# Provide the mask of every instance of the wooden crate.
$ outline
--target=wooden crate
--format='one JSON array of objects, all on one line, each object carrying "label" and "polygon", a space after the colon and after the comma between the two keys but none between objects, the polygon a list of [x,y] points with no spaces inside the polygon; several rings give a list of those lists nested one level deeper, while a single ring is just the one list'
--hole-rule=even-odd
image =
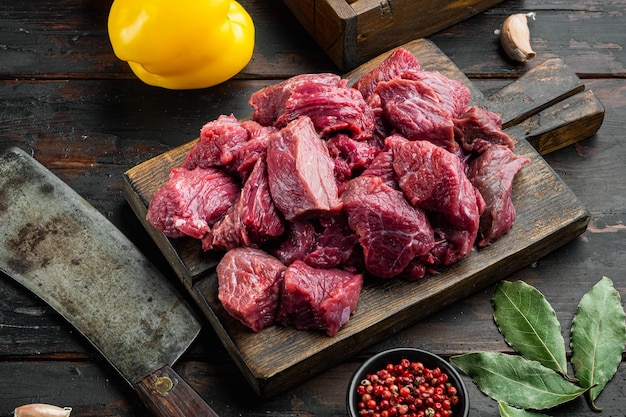
[{"label": "wooden crate", "polygon": [[428,36],[485,10],[501,2],[502,0],[318,0],[283,0],[297,19],[338,67],[344,71],[350,70],[383,52],[412,40]]}]

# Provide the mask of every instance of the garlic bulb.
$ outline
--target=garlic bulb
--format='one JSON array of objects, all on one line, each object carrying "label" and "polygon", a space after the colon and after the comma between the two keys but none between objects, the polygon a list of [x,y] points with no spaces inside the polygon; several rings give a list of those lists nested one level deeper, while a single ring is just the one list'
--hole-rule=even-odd
[{"label": "garlic bulb", "polygon": [[70,407],[66,407],[62,408],[60,407],[48,404],[35,403],[21,406],[15,408],[13,416],[16,417],[69,417],[72,409]]},{"label": "garlic bulb", "polygon": [[530,44],[530,31],[528,27],[528,17],[535,19],[535,12],[524,14],[521,13],[510,15],[503,23],[500,30],[500,42],[507,56],[516,61],[525,62],[537,56]]}]

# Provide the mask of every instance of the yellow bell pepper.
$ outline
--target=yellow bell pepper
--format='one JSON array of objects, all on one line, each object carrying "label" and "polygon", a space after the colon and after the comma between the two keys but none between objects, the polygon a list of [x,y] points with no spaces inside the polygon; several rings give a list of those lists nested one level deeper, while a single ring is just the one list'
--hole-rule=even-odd
[{"label": "yellow bell pepper", "polygon": [[254,47],[254,24],[249,14],[238,2],[230,0],[114,0],[109,13],[108,31],[113,50],[118,58],[127,62],[137,77],[147,84],[172,89],[193,89],[209,87],[226,81],[241,71],[251,59]]}]

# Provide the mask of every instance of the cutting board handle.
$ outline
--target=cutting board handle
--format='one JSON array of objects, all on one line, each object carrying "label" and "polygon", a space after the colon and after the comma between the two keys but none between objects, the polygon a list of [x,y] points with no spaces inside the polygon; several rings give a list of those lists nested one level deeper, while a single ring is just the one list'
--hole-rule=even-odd
[{"label": "cutting board handle", "polygon": [[185,380],[184,380],[169,366],[165,366],[146,377],[134,386],[141,399],[154,415],[158,417],[219,417],[214,411]]}]

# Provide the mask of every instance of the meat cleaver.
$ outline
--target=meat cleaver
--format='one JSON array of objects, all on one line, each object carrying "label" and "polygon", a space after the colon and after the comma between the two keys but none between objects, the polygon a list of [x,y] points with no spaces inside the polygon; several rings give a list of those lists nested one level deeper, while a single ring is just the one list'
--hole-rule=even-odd
[{"label": "meat cleaver", "polygon": [[33,158],[18,148],[9,148],[0,157],[0,270],[18,282],[50,305],[88,339],[131,385],[148,408],[157,416],[218,416],[203,400],[172,368],[173,363],[183,354],[199,333],[201,324],[175,289],[119,230],[85,200]]}]

